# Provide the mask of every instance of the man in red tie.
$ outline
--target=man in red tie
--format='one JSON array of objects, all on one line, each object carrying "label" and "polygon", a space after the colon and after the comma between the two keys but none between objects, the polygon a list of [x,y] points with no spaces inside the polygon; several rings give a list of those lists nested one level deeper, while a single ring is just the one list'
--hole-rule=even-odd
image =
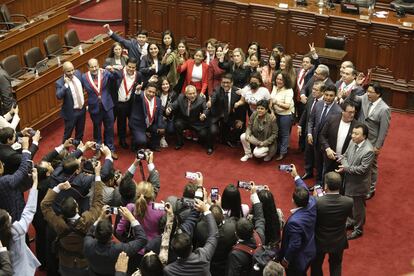
[{"label": "man in red tie", "polygon": [[[108,89],[108,85],[109,79],[113,78],[113,74],[106,70],[101,69],[99,66],[98,60],[93,58],[88,61],[88,72],[82,75],[82,83],[84,88],[88,94],[88,108],[93,124],[93,135],[94,139],[98,145],[102,144],[102,132],[101,128],[103,122],[104,128],[104,142],[108,147],[111,150],[113,159],[119,158],[115,152],[114,139],[114,119],[113,108],[114,106],[112,98]],[[97,157],[100,157],[100,151],[97,149]]]}]

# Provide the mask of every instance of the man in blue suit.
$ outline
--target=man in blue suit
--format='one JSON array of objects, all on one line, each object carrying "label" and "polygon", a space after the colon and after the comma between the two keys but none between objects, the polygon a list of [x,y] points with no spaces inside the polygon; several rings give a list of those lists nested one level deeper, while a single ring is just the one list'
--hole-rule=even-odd
[{"label": "man in blue suit", "polygon": [[[342,113],[342,109],[335,101],[337,90],[334,85],[325,86],[324,92],[323,101],[318,101],[314,106],[310,115],[307,128],[307,141],[309,144],[314,146],[314,162],[316,169],[317,174],[316,177],[316,184],[322,184],[323,164],[323,157],[319,136],[324,125],[328,121],[331,116],[337,115]],[[306,174],[311,173],[312,172],[307,172],[302,178],[307,179]]]},{"label": "man in blue suit", "polygon": [[126,62],[125,68],[121,70],[115,70],[114,72],[116,99],[115,105],[117,116],[117,128],[119,141],[119,145],[124,149],[128,148],[128,144],[126,142],[126,138],[127,132],[126,128],[127,124],[127,120],[130,120],[131,108],[133,99],[133,95],[136,89],[137,85],[141,84],[142,80],[142,76],[140,72],[136,71],[137,64],[137,60],[131,56]]},{"label": "man in blue suit", "polygon": [[[104,142],[112,152],[112,159],[119,159],[115,152],[114,141],[114,119],[113,108],[114,106],[112,98],[108,89],[108,82],[114,76],[111,72],[99,68],[98,60],[93,58],[88,61],[88,72],[82,75],[82,83],[84,88],[88,94],[88,108],[93,124],[93,137],[97,144],[102,144],[102,140],[101,125],[104,124]],[[97,149],[97,157],[100,157],[100,151]]]},{"label": "man in blue suit", "polygon": [[[129,125],[134,137],[134,146],[138,149],[148,147],[154,151],[159,151],[160,134],[163,134],[165,130],[162,114],[163,114],[163,109],[160,98],[156,97],[157,84],[153,82],[149,82],[144,91],[144,93],[140,90],[141,86],[137,86],[132,105]],[[149,142],[146,134],[148,131],[150,133]]]},{"label": "man in blue suit", "polygon": [[63,142],[70,138],[74,129],[75,129],[75,140],[81,141],[84,133],[86,109],[84,103],[84,99],[83,88],[81,80],[81,73],[79,70],[75,70],[73,64],[67,60],[62,66],[64,74],[61,78],[56,81],[56,96],[59,100],[63,100],[61,111],[61,115],[64,120],[64,129]]},{"label": "man in blue suit", "polygon": [[314,197],[309,195],[309,191],[303,180],[299,177],[295,166],[292,163],[291,168],[291,174],[295,180],[296,187],[292,197],[295,208],[291,210],[292,214],[287,221],[283,231],[280,255],[281,264],[285,267],[287,276],[291,276],[306,275],[306,272],[312,260],[316,255],[315,235],[316,213],[316,201]]}]

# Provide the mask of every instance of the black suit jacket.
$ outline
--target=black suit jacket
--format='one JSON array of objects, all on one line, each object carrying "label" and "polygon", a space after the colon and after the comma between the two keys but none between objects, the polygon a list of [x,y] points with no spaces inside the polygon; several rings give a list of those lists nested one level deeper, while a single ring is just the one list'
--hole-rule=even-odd
[{"label": "black suit jacket", "polygon": [[[0,159],[4,164],[4,175],[8,174],[12,174],[16,172],[20,165],[22,158],[22,151],[20,150],[15,150],[9,145],[0,143]],[[31,159],[33,160],[34,156],[38,150],[38,146],[32,143],[30,147],[29,146],[29,150],[31,153]]]},{"label": "black suit jacket", "polygon": [[325,101],[318,101],[315,105],[313,109],[308,122],[307,131],[308,134],[312,134],[314,143],[316,146],[319,142],[319,135],[326,122],[329,121],[330,117],[339,114],[341,114],[342,110],[340,106],[335,102],[332,103],[330,108],[324,120],[323,121],[321,117],[325,107]]},{"label": "black suit jacket", "polygon": [[218,86],[215,90],[211,98],[211,119],[212,123],[216,123],[223,118],[225,122],[233,122],[240,119],[243,123],[246,115],[246,104],[236,109],[233,108],[235,103],[240,100],[241,96],[236,94],[236,88],[232,86],[231,92],[230,109],[230,113],[227,112],[228,108],[228,98],[227,94],[221,86]]},{"label": "black suit jacket", "polygon": [[[306,84],[306,85],[303,86],[301,92],[300,90],[300,95],[304,95],[308,97],[311,95],[312,90],[315,80],[315,78],[311,78]],[[329,78],[325,81],[324,85],[326,86],[330,85],[334,85],[333,81]]]},{"label": "black suit jacket", "polygon": [[348,242],[347,242],[345,225],[348,216],[352,215],[353,199],[339,194],[328,194],[317,198],[316,204],[317,208],[317,215],[315,236],[316,238],[316,245],[317,251],[326,252],[336,252],[344,249],[348,247]]},{"label": "black suit jacket", "polygon": [[190,110],[190,114],[188,116],[187,111],[188,105],[188,101],[184,94],[180,94],[175,102],[171,106],[172,110],[176,116],[176,117],[185,121],[190,124],[194,127],[207,127],[206,120],[202,121],[201,122],[199,118],[201,113],[208,115],[208,110],[206,104],[205,98],[204,98],[199,95],[197,97],[191,104]]},{"label": "black suit jacket", "polygon": [[[338,132],[340,123],[342,116],[341,114],[337,114],[339,115],[332,116],[324,126],[319,136],[319,141],[324,152],[327,148],[331,148],[332,150],[336,151],[336,146],[338,136]],[[348,134],[344,142],[344,144],[342,148],[341,154],[344,154],[351,140],[352,130],[356,122],[355,118],[351,123],[349,129]]]}]

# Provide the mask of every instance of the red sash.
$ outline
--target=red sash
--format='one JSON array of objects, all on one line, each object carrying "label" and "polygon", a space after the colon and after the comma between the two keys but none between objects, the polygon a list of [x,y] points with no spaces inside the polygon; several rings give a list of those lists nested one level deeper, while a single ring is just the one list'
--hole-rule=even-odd
[{"label": "red sash", "polygon": [[101,92],[103,84],[103,81],[102,72],[100,68],[98,71],[98,86],[96,86],[95,82],[94,82],[91,74],[89,70],[86,75],[86,78],[90,86],[93,90],[95,94],[99,97],[100,97]]},{"label": "red sash", "polygon": [[133,87],[136,81],[136,70],[134,73],[133,78],[133,82],[132,82],[130,87],[128,89],[127,84],[126,75],[127,73],[125,68],[124,67],[123,74],[123,85],[125,90],[126,96],[127,99],[129,95],[132,87]]},{"label": "red sash", "polygon": [[148,127],[153,123],[155,112],[156,114],[156,99],[154,96],[153,101],[153,111],[151,115],[150,103],[144,94],[145,105],[146,103],[147,115],[148,123],[147,127]]}]

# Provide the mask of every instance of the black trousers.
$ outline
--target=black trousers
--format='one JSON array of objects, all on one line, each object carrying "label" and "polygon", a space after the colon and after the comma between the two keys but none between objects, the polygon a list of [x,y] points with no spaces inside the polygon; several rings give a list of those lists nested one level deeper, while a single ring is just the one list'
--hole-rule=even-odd
[{"label": "black trousers", "polygon": [[212,148],[213,146],[213,140],[210,131],[207,124],[203,125],[194,124],[186,120],[180,119],[182,118],[176,118],[174,126],[175,126],[177,141],[176,140],[177,145],[182,145],[184,144],[184,140],[183,131],[187,129],[191,130],[196,131],[201,141],[201,142],[205,144],[207,148]]},{"label": "black trousers", "polygon": [[219,135],[220,141],[224,143],[229,141],[231,142],[235,142],[239,140],[240,139],[240,135],[244,132],[243,128],[239,129],[234,128],[236,122],[232,120],[230,121],[224,121],[224,119],[222,119],[214,123],[212,122],[210,125],[210,132],[213,139],[214,140],[217,135]]},{"label": "black trousers", "polygon": [[72,120],[64,120],[64,129],[63,142],[70,138],[72,134],[73,130],[75,130],[75,139],[79,141],[83,139],[85,125],[86,115],[86,110],[84,107],[83,109],[77,110],[73,110],[74,114],[73,113],[74,117]]},{"label": "black trousers", "polygon": [[118,102],[116,105],[115,111],[117,123],[117,133],[119,141],[124,141],[126,140],[127,132],[127,119],[128,121],[131,113],[131,102],[129,101],[127,102]]},{"label": "black trousers", "polygon": [[340,251],[330,253],[318,251],[314,260],[311,265],[311,276],[323,276],[323,272],[322,268],[325,256],[327,253],[329,256],[329,267],[330,275],[333,276],[341,276],[342,266],[343,250],[338,250]]}]

